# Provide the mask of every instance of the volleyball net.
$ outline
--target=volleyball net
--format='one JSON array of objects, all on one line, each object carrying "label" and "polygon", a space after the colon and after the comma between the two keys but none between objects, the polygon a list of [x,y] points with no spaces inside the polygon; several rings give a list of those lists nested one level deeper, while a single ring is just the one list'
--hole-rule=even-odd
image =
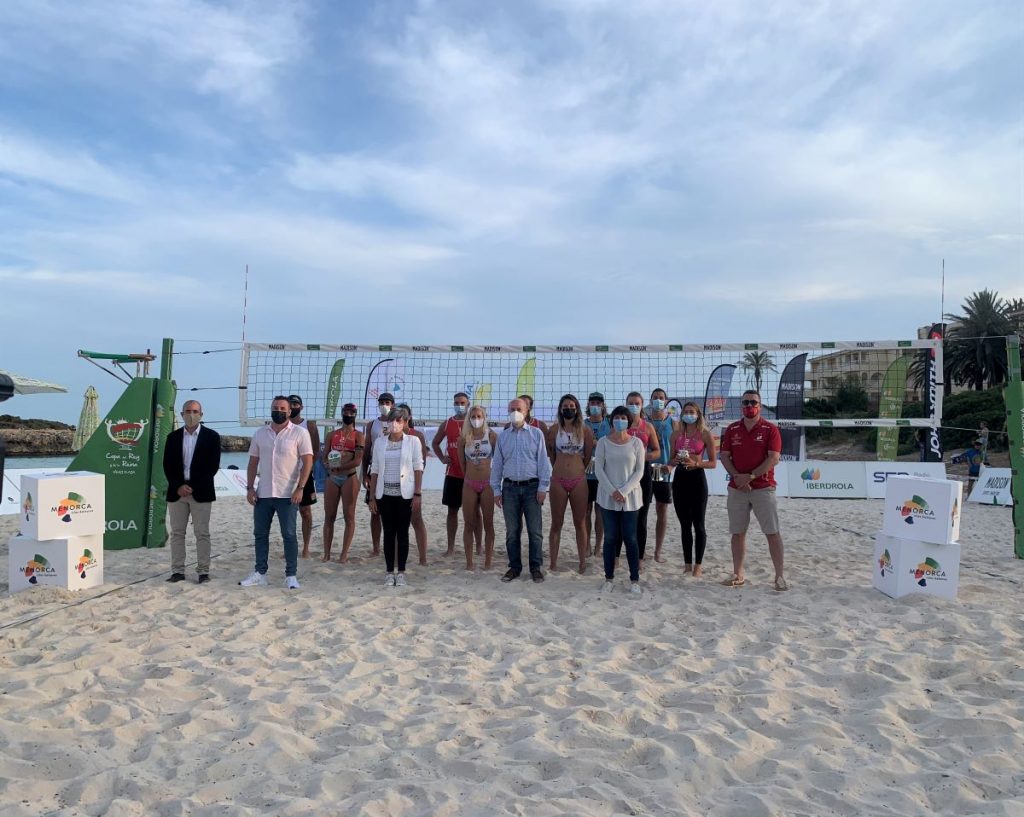
[{"label": "volleyball net", "polygon": [[914,340],[652,345],[378,345],[245,343],[240,373],[239,412],[241,425],[262,426],[274,395],[300,394],[304,400],[304,416],[329,423],[339,420],[343,404],[356,403],[361,418],[376,417],[378,396],[390,392],[398,403],[408,403],[418,425],[437,425],[451,415],[452,394],[465,391],[473,404],[484,406],[491,422],[504,422],[508,400],[522,394],[532,395],[534,416],[545,421],[554,420],[561,396],[573,393],[585,406],[589,393],[602,392],[609,411],[633,391],[641,392],[646,403],[653,389],[665,389],[673,414],[688,400],[700,406],[713,427],[739,419],[741,394],[750,387],[760,391],[765,416],[791,427],[939,427],[941,418],[942,390],[928,387],[942,376],[941,339]]}]

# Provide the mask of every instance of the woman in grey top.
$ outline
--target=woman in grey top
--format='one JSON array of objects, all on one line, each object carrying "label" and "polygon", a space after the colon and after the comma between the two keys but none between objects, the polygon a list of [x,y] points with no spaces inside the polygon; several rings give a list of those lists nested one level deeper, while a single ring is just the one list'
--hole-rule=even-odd
[{"label": "woman in grey top", "polygon": [[612,431],[598,442],[595,457],[595,471],[598,481],[597,503],[600,508],[604,525],[604,539],[603,552],[605,572],[604,592],[613,589],[615,558],[621,542],[625,544],[630,573],[631,593],[639,594],[639,548],[637,538],[637,517],[643,502],[641,485],[646,459],[645,445],[637,438],[629,435],[630,413],[624,406],[618,406],[611,414]]}]

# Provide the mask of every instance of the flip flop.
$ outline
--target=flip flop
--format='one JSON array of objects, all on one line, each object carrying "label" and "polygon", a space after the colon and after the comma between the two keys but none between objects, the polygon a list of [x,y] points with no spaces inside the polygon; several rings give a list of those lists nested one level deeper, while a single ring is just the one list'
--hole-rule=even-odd
[{"label": "flip flop", "polygon": [[723,581],[722,585],[729,587],[741,587],[745,585],[745,579],[738,578],[737,574],[733,574],[730,578]]},{"label": "flip flop", "polygon": [[783,577],[776,577],[774,584],[774,590],[781,592],[789,590],[788,585]]}]

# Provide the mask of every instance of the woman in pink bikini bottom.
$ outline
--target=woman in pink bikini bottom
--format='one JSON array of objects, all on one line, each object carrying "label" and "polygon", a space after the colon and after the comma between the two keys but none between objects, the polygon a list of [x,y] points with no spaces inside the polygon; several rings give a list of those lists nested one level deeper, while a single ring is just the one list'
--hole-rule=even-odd
[{"label": "woman in pink bikini bottom", "polygon": [[474,540],[479,541],[479,534],[474,537],[476,527],[482,520],[484,537],[484,570],[491,570],[495,538],[493,522],[494,504],[494,495],[489,483],[496,435],[487,425],[486,411],[480,406],[473,406],[467,413],[459,439],[457,452],[464,474],[462,501],[462,510],[464,521],[463,536],[466,559],[466,570],[474,570]]},{"label": "woman in pink bikini bottom", "polygon": [[581,574],[585,572],[588,547],[588,535],[586,523],[586,512],[589,492],[586,481],[586,468],[593,454],[595,436],[584,421],[579,401],[573,394],[566,394],[560,400],[556,422],[549,428],[546,435],[548,452],[553,465],[551,487],[551,527],[549,537],[550,571],[556,573],[562,527],[567,504],[571,507]]}]

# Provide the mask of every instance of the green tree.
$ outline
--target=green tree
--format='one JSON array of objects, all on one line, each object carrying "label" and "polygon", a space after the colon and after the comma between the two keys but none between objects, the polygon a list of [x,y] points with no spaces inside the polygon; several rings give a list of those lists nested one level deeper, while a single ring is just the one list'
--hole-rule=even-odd
[{"label": "green tree", "polygon": [[983,390],[986,384],[991,387],[1005,383],[1007,376],[1006,338],[1014,329],[1007,315],[1008,305],[995,291],[983,290],[969,296],[962,306],[963,314],[946,314],[946,318],[952,322],[947,331],[944,344],[946,373],[959,385],[968,384],[977,391]]},{"label": "green tree", "polygon": [[747,352],[739,362],[738,367],[749,373],[748,382],[753,384],[755,389],[760,393],[763,377],[763,373],[767,371],[778,371],[771,356],[768,352]]}]

